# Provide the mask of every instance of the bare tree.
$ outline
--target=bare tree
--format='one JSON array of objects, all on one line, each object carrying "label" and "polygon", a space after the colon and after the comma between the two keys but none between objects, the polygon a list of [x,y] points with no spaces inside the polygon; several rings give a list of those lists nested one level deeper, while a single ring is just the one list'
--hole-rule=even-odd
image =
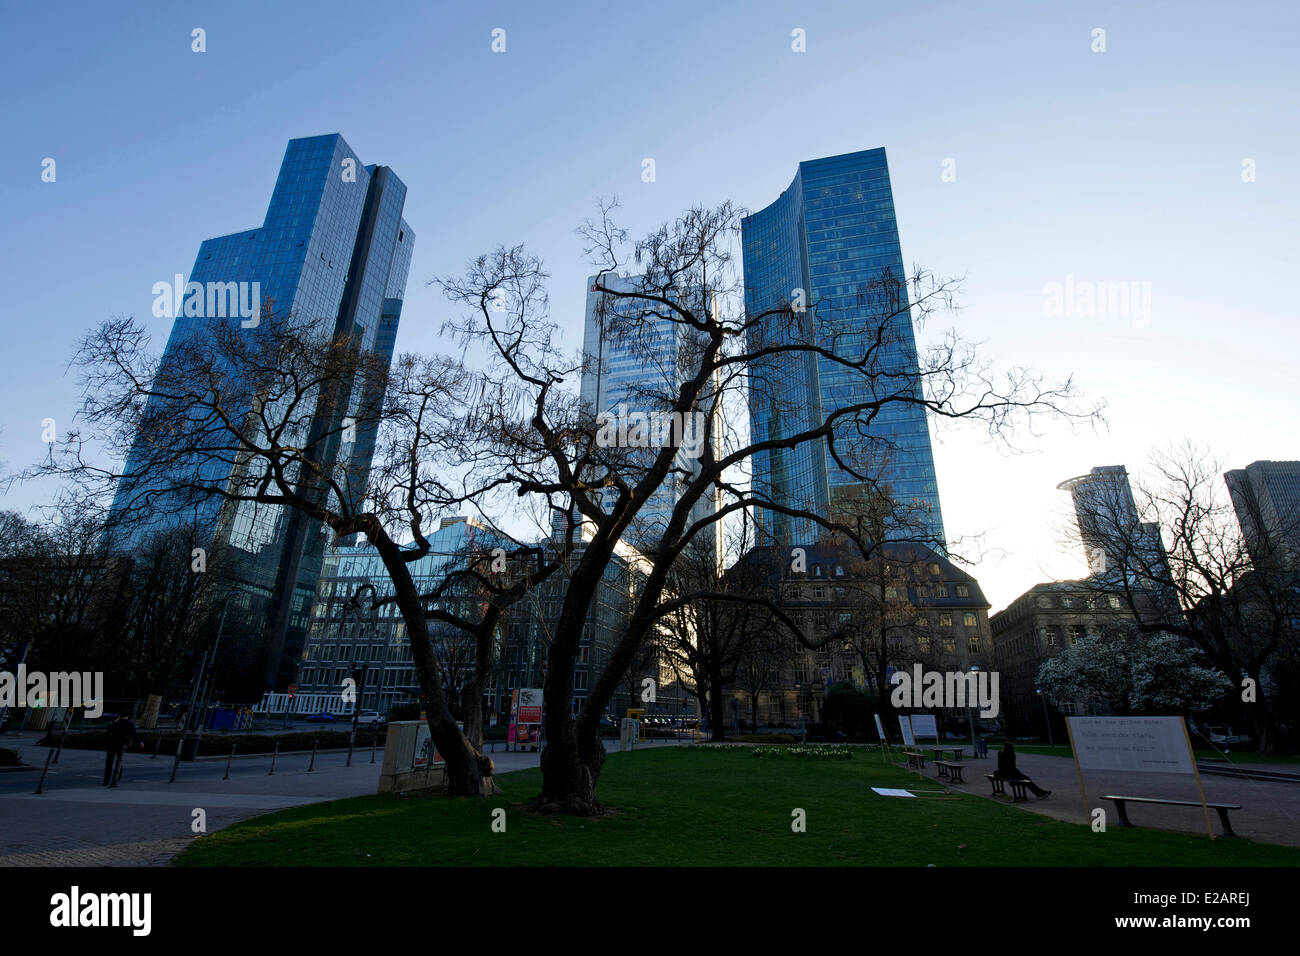
[{"label": "bare tree", "polygon": [[711,541],[695,541],[678,555],[669,575],[668,592],[692,598],[676,604],[660,617],[657,627],[664,656],[685,687],[688,681],[707,715],[713,741],[725,739],[726,688],[737,682],[737,668],[749,644],[773,626],[772,614],[761,605],[776,598],[768,568],[744,557],[752,542],[747,513],[742,512],[733,527],[727,530],[727,544],[721,560]]},{"label": "bare tree", "polygon": [[[138,536],[157,523],[181,515],[204,515],[229,539],[240,515],[287,515],[287,533],[303,536],[331,533],[340,539],[363,533],[381,558],[393,586],[381,603],[396,603],[406,624],[432,736],[446,760],[450,793],[481,794],[492,791],[492,762],[457,728],[428,632],[431,619],[464,629],[489,659],[500,615],[551,569],[505,547],[509,575],[492,570],[488,554],[481,552],[439,579],[427,594],[417,587],[410,567],[432,551],[425,530],[445,513],[444,463],[467,444],[467,409],[495,401],[456,360],[402,356],[390,371],[350,333],[337,333],[291,315],[278,314],[269,300],[255,329],[218,319],[189,323],[183,335],[174,333],[164,356],[154,355],[142,326],[131,319],[112,319],[85,337],[75,359],[85,394],[76,429],[69,432],[59,455],[28,473],[70,476],[88,496],[113,501],[112,525],[119,533]],[[474,614],[462,614],[439,605],[445,594],[469,583],[487,595]],[[359,434],[376,435],[375,464],[339,452]],[[467,700],[466,727],[480,726],[481,698]],[[493,442],[491,420],[478,421],[478,439]],[[104,456],[126,462],[120,469],[101,463]]]},{"label": "bare tree", "polygon": [[[596,785],[605,754],[597,733],[603,709],[661,618],[701,594],[669,594],[669,574],[677,558],[697,537],[716,534],[716,523],[748,509],[814,528],[840,531],[860,541],[858,528],[841,528],[820,509],[783,489],[755,487],[743,476],[755,458],[813,445],[826,447],[837,466],[869,486],[877,479],[860,464],[887,443],[871,427],[883,408],[907,403],[941,418],[983,421],[995,436],[1008,437],[1013,425],[1046,414],[1071,413],[1062,403],[1074,396],[1072,384],[1045,385],[1040,375],[1020,368],[998,375],[953,333],[925,354],[917,370],[899,369],[889,356],[910,324],[951,306],[954,285],[917,270],[906,283],[889,276],[863,291],[853,315],[837,314],[823,303],[774,302],[746,308],[734,255],[743,213],[729,202],[714,208],[694,207],[631,246],[606,205],[580,230],[597,271],[594,289],[617,304],[606,316],[606,333],[645,350],[671,327],[685,354],[682,375],[640,395],[649,421],[704,422],[689,468],[682,466],[683,428],[674,423],[661,442],[632,427],[612,441],[597,416],[604,410],[583,407],[563,387],[584,365],[561,355],[548,309],[542,264],[521,247],[501,248],[474,261],[464,275],[436,280],[450,299],[464,307],[463,318],[447,327],[483,371],[483,391],[500,399],[482,421],[492,426],[468,429],[485,437],[462,450],[464,487],[454,501],[481,501],[505,488],[518,498],[537,498],[561,514],[576,508],[582,519],[585,546],[572,576],[548,652],[541,809],[581,813],[597,812]],[[629,531],[645,536],[637,521],[647,502],[671,475],[679,491],[670,514],[641,545],[649,564],[626,632],[576,718],[570,716],[569,689],[582,626],[604,569]],[[801,400],[777,388],[788,364],[826,363],[861,386],[841,406],[788,416],[789,426],[754,436],[743,425],[742,411],[755,381],[777,384],[766,398],[792,407]],[[611,279],[630,260],[642,271],[638,278]],[[778,607],[771,611],[802,640],[807,638]],[[717,507],[704,518],[693,514],[706,495]],[[824,315],[828,323],[815,336],[808,330]]]}]

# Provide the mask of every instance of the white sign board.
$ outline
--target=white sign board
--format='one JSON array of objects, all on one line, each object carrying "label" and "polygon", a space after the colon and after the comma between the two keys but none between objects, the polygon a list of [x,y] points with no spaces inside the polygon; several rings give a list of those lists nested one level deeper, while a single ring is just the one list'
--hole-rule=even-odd
[{"label": "white sign board", "polygon": [[1193,774],[1195,769],[1181,717],[1068,717],[1068,721],[1077,762],[1082,770],[1163,772]]},{"label": "white sign board", "polygon": [[895,797],[915,798],[915,794],[913,794],[909,791],[904,789],[888,788],[880,788],[872,787],[872,791],[882,796]]},{"label": "white sign board", "polygon": [[914,746],[914,741],[911,727],[909,717],[900,715],[899,720],[900,728],[904,744],[907,746]]},{"label": "white sign board", "polygon": [[886,742],[886,735],[879,714],[873,714],[878,732],[879,738],[882,742]]},{"label": "white sign board", "polygon": [[924,737],[938,739],[937,725],[935,715],[912,715],[911,720],[911,729],[914,736],[918,739]]}]

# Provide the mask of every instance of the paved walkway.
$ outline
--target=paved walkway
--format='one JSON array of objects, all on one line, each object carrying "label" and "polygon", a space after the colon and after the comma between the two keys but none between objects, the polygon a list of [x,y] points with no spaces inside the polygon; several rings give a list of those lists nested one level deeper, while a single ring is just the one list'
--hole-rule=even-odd
[{"label": "paved walkway", "polygon": [[[1104,808],[1108,827],[1120,825],[1113,801],[1103,800],[1102,795],[1113,794],[1199,800],[1195,779],[1188,775],[1123,772],[1085,773],[1086,802],[1072,758],[1017,753],[1017,766],[1039,786],[1053,792],[1046,800],[1031,799],[1014,805],[1026,810],[1071,823],[1091,822],[1092,808]],[[1300,784],[1260,781],[1214,775],[1201,775],[1206,801],[1243,805],[1228,814],[1237,836],[1261,842],[1300,847]],[[1205,834],[1204,812],[1198,807],[1175,807],[1128,804],[1127,813],[1137,827]],[[1009,797],[991,797],[991,788],[984,775],[996,770],[996,752],[991,750],[988,759],[966,759],[965,783],[951,788],[1008,803]],[[938,780],[933,763],[927,756],[925,775],[930,781]],[[1223,834],[1217,813],[1211,809],[1210,815],[1216,836]]]},{"label": "paved walkway", "polygon": [[[369,749],[355,751],[351,768],[346,766],[346,752],[323,752],[316,755],[314,770],[309,774],[310,754],[280,754],[270,776],[271,755],[236,756],[225,781],[226,759],[213,757],[180,764],[176,783],[168,783],[174,758],[135,752],[127,754],[122,783],[116,788],[103,788],[104,752],[64,749],[59,764],[51,766],[41,795],[34,794],[49,748],[35,746],[40,734],[8,734],[0,738],[0,746],[19,749],[21,759],[37,769],[0,772],[0,866],[119,866],[164,865],[197,835],[191,830],[195,809],[203,809],[209,833],[255,815],[294,806],[377,793],[382,751],[372,765]],[[538,752],[505,752],[489,753],[499,773],[539,766]],[[618,740],[604,742],[610,752],[618,750]]]}]

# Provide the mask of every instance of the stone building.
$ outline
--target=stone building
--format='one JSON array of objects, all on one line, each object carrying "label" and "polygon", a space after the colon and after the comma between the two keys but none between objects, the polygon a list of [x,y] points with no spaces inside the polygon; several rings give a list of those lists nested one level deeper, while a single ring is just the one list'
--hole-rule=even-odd
[{"label": "stone building", "polygon": [[[849,684],[877,698],[882,673],[889,691],[888,674],[920,664],[925,670],[965,672],[992,666],[992,639],[988,616],[990,606],[975,578],[935,551],[913,543],[886,544],[868,561],[848,539],[830,538],[795,549],[758,548],[743,560],[765,562],[779,587],[781,605],[815,648],[805,647],[786,630],[786,654],[778,654],[771,668],[741,669],[732,691],[741,717],[749,724],[756,709],[758,726],[796,727],[821,721],[826,694],[837,684]],[[879,709],[893,734],[898,727],[887,720],[894,710],[886,701]],[[945,715],[951,723],[969,724],[965,710]]]}]

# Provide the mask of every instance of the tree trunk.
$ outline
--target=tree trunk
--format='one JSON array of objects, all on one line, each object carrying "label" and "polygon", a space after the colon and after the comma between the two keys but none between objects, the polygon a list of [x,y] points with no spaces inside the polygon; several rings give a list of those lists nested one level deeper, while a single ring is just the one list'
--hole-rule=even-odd
[{"label": "tree trunk", "polygon": [[606,755],[604,748],[597,736],[591,733],[580,733],[572,720],[566,716],[563,726],[550,734],[541,755],[543,790],[533,803],[534,808],[547,813],[567,813],[585,816],[599,814],[601,807],[596,796],[596,787]]}]

